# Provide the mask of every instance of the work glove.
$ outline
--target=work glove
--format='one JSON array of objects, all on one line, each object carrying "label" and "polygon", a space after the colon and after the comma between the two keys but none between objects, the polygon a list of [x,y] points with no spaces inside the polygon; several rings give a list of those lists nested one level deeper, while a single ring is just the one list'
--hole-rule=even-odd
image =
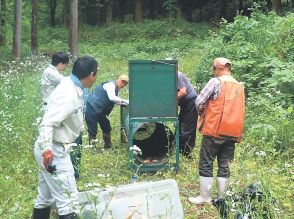
[{"label": "work glove", "polygon": [[43,152],[42,157],[43,155],[43,163],[47,171],[52,174],[53,173],[56,171],[56,165],[52,165],[53,159],[53,154],[51,150],[45,150],[47,151]]},{"label": "work glove", "polygon": [[129,100],[123,100],[120,105],[123,106],[128,106],[129,104]]}]

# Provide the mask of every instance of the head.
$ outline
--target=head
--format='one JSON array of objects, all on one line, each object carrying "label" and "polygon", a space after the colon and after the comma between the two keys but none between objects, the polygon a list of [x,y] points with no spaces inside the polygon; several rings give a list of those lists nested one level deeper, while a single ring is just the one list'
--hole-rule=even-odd
[{"label": "head", "polygon": [[58,71],[62,71],[65,70],[69,61],[69,58],[67,54],[63,52],[58,52],[54,54],[53,53],[51,64],[56,67],[56,68]]},{"label": "head", "polygon": [[121,74],[123,75],[121,75],[117,78],[115,83],[117,88],[120,89],[124,88],[128,83],[129,79],[127,75]]},{"label": "head", "polygon": [[214,61],[212,69],[213,69],[215,76],[230,75],[231,73],[231,66],[232,64],[230,60],[226,58],[220,57],[218,59],[217,57]]},{"label": "head", "polygon": [[96,77],[98,69],[98,62],[92,57],[88,56],[84,56],[79,58],[74,62],[72,73],[74,75],[80,80],[83,85],[83,86],[88,88],[92,86],[96,80]]}]

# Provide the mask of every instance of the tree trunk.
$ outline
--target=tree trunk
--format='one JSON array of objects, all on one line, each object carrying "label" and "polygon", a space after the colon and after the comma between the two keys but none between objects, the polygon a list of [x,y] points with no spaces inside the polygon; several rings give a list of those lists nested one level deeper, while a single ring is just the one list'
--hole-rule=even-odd
[{"label": "tree trunk", "polygon": [[62,8],[63,16],[63,22],[65,27],[69,27],[69,9],[68,11],[69,5],[69,1],[67,0],[63,0],[63,10]]},{"label": "tree trunk", "polygon": [[142,0],[136,0],[135,11],[135,21],[136,23],[144,21],[143,20],[142,5]]},{"label": "tree trunk", "polygon": [[281,8],[281,0],[272,0],[272,7],[276,12],[280,12],[279,11]]},{"label": "tree trunk", "polygon": [[0,46],[5,46],[6,44],[6,23],[7,15],[6,17],[7,4],[6,0],[1,0],[0,11]]},{"label": "tree trunk", "polygon": [[56,23],[55,19],[56,7],[57,5],[56,0],[51,0],[49,1],[50,5],[50,25],[53,27],[55,27]]},{"label": "tree trunk", "polygon": [[113,7],[113,3],[112,1],[108,1],[107,6],[107,14],[106,21],[107,25],[110,25],[112,23],[113,13],[112,15],[113,9],[112,11]]},{"label": "tree trunk", "polygon": [[78,26],[78,0],[71,0],[71,6],[70,15],[71,13],[70,20],[70,26],[69,43],[69,47],[72,58],[74,61],[77,57],[77,44]]},{"label": "tree trunk", "polygon": [[14,11],[14,21],[13,38],[13,46],[12,50],[13,54],[16,58],[20,58],[21,56],[21,31],[22,13],[22,0],[15,0]]},{"label": "tree trunk", "polygon": [[31,46],[32,54],[36,55],[38,52],[38,7],[39,1],[37,0],[32,0],[32,12],[31,29]]}]

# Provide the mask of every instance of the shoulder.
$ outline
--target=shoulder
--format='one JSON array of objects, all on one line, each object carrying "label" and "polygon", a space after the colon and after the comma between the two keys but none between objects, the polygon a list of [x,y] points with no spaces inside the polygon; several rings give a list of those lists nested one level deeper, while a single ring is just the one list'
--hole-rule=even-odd
[{"label": "shoulder", "polygon": [[71,79],[68,77],[66,77],[62,79],[60,83],[56,88],[55,90],[59,92],[60,93],[64,92],[62,93],[66,94],[72,92],[74,89],[75,91],[75,86]]},{"label": "shoulder", "polygon": [[182,72],[178,71],[177,75],[178,73],[178,77],[179,79],[186,78],[186,77]]},{"label": "shoulder", "polygon": [[216,85],[220,84],[220,79],[216,77],[211,78],[208,82],[208,84],[212,85]]},{"label": "shoulder", "polygon": [[112,81],[110,81],[105,83],[104,82],[103,87],[105,89],[115,89],[115,83]]}]

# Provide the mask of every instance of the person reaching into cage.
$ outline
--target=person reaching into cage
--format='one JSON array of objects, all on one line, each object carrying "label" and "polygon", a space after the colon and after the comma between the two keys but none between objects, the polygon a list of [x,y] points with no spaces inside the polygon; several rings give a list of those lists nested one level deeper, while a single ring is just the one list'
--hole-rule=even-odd
[{"label": "person reaching into cage", "polygon": [[181,154],[187,157],[190,157],[190,154],[195,146],[196,133],[196,129],[198,116],[195,105],[195,101],[197,96],[197,94],[192,85],[188,79],[180,70],[177,74],[178,78],[178,91],[177,95],[178,105],[180,108],[179,118],[180,130],[180,139],[179,137],[180,145],[180,150]]},{"label": "person reaching into cage", "polygon": [[127,86],[129,79],[127,75],[121,74],[116,80],[112,80],[107,82],[104,82],[95,87],[95,89],[88,95],[86,109],[85,114],[85,118],[88,128],[89,144],[95,144],[98,124],[99,124],[103,134],[104,148],[108,149],[112,147],[111,136],[111,127],[109,119],[107,118],[113,109],[115,104],[127,106],[129,104],[129,100],[120,98],[118,95],[119,90]]}]

